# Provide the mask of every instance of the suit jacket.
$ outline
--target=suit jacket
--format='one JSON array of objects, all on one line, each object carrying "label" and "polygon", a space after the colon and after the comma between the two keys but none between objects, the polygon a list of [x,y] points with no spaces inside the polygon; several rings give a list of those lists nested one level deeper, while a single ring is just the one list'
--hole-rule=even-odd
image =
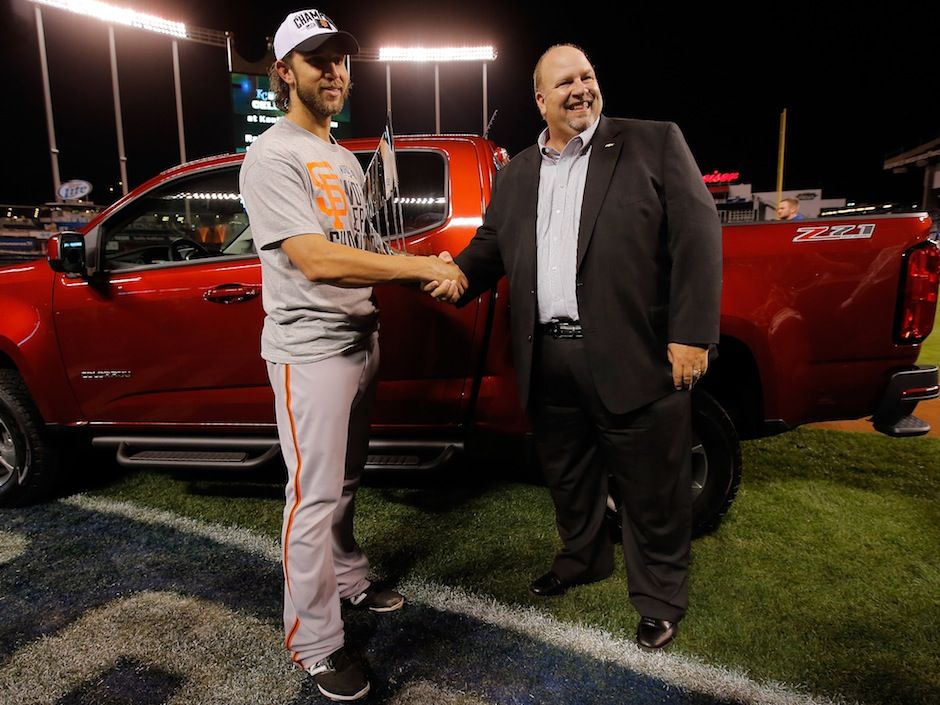
[{"label": "suit jacket", "polygon": [[[676,123],[602,117],[593,138],[586,178],[577,247],[576,292],[585,348],[599,394],[611,413],[625,413],[660,398],[674,390],[666,343],[709,344],[718,343],[721,278],[721,229],[714,200]],[[509,279],[513,354],[522,404],[528,406],[537,311],[536,220],[541,155],[536,144],[517,155],[498,175],[483,224],[456,260],[471,284],[459,303],[463,305],[493,286],[504,273]]]}]

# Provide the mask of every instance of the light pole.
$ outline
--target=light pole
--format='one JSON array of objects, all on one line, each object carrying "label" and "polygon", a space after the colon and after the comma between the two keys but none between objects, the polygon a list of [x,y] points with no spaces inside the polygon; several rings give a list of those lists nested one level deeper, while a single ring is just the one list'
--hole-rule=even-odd
[{"label": "light pole", "polygon": [[57,148],[51,99],[51,92],[49,79],[47,58],[41,10],[38,4],[34,9],[39,43],[40,61],[42,72],[45,108],[55,194],[54,201],[59,198],[58,193],[61,183]]},{"label": "light pole", "polygon": [[779,208],[781,203],[783,184],[784,166],[786,131],[786,124],[787,110],[785,107],[780,116],[780,122],[778,142],[778,163],[776,187],[777,193],[777,199],[776,207]]},{"label": "light pole", "polygon": [[359,60],[375,60],[386,63],[386,83],[387,109],[391,112],[391,73],[390,66],[392,62],[434,63],[435,109],[435,132],[441,133],[440,106],[440,80],[439,65],[443,62],[482,62],[483,122],[482,132],[486,130],[488,105],[487,62],[495,60],[498,54],[493,46],[475,47],[432,48],[422,47],[404,48],[400,47],[386,47],[378,49],[378,57],[374,59],[361,55],[355,58]]},{"label": "light pole", "polygon": [[121,25],[166,35],[173,38],[172,46],[179,145],[181,162],[186,160],[178,45],[178,40],[182,39],[222,47],[226,46],[225,34],[219,31],[189,26],[182,23],[93,0],[32,0],[35,4],[38,40],[40,48],[40,54],[54,183],[57,197],[60,184],[58,157],[55,135],[45,42],[40,5],[68,11],[101,20],[108,24],[111,69],[122,191],[125,195],[128,191],[128,183],[118,78],[114,25]]},{"label": "light pole", "polygon": [[108,26],[113,98],[115,118],[122,191],[123,195],[128,194],[128,184],[126,163],[127,161],[124,140],[122,112],[121,108],[114,31],[113,25],[109,24]]}]

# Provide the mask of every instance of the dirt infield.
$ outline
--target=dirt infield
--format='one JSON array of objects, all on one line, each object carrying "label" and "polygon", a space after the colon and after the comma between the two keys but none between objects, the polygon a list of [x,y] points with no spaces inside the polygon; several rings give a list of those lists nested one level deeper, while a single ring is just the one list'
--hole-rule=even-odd
[{"label": "dirt infield", "polygon": [[[916,407],[915,415],[931,425],[931,430],[926,437],[940,438],[940,399],[935,399],[929,402],[922,402]],[[810,428],[820,428],[837,430],[875,433],[871,423],[865,419],[858,420],[825,422],[806,425]]]}]

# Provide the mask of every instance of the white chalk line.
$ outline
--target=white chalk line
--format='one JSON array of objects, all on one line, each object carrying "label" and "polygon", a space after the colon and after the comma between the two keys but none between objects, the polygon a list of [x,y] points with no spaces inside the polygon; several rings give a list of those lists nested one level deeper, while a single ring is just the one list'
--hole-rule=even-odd
[{"label": "white chalk line", "polygon": [[[850,705],[845,699],[800,692],[792,686],[772,681],[757,682],[741,671],[712,665],[690,656],[665,652],[649,653],[640,650],[634,643],[597,628],[564,622],[531,608],[505,605],[492,598],[476,595],[463,589],[409,576],[399,586],[410,602],[446,612],[463,615],[500,628],[507,629],[558,648],[570,650],[596,660],[613,663],[639,674],[658,679],[674,687],[748,705]],[[76,494],[60,502],[78,508],[127,518],[139,522],[167,527],[214,541],[260,557],[274,564],[280,564],[281,554],[279,543],[247,529],[206,522],[129,502]]]}]

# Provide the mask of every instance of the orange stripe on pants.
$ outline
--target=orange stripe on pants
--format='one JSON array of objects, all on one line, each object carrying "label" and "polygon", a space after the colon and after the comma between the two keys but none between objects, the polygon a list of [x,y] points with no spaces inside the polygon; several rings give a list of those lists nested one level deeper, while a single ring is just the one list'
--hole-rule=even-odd
[{"label": "orange stripe on pants", "polygon": [[287,413],[290,421],[291,437],[296,457],[295,480],[295,496],[284,538],[284,546],[283,567],[288,590],[290,593],[290,580],[288,570],[288,556],[289,536],[293,525],[294,517],[301,500],[300,477],[302,466],[302,459],[296,433],[296,424],[291,404],[290,376],[292,367],[286,363],[284,380],[285,388]]}]

